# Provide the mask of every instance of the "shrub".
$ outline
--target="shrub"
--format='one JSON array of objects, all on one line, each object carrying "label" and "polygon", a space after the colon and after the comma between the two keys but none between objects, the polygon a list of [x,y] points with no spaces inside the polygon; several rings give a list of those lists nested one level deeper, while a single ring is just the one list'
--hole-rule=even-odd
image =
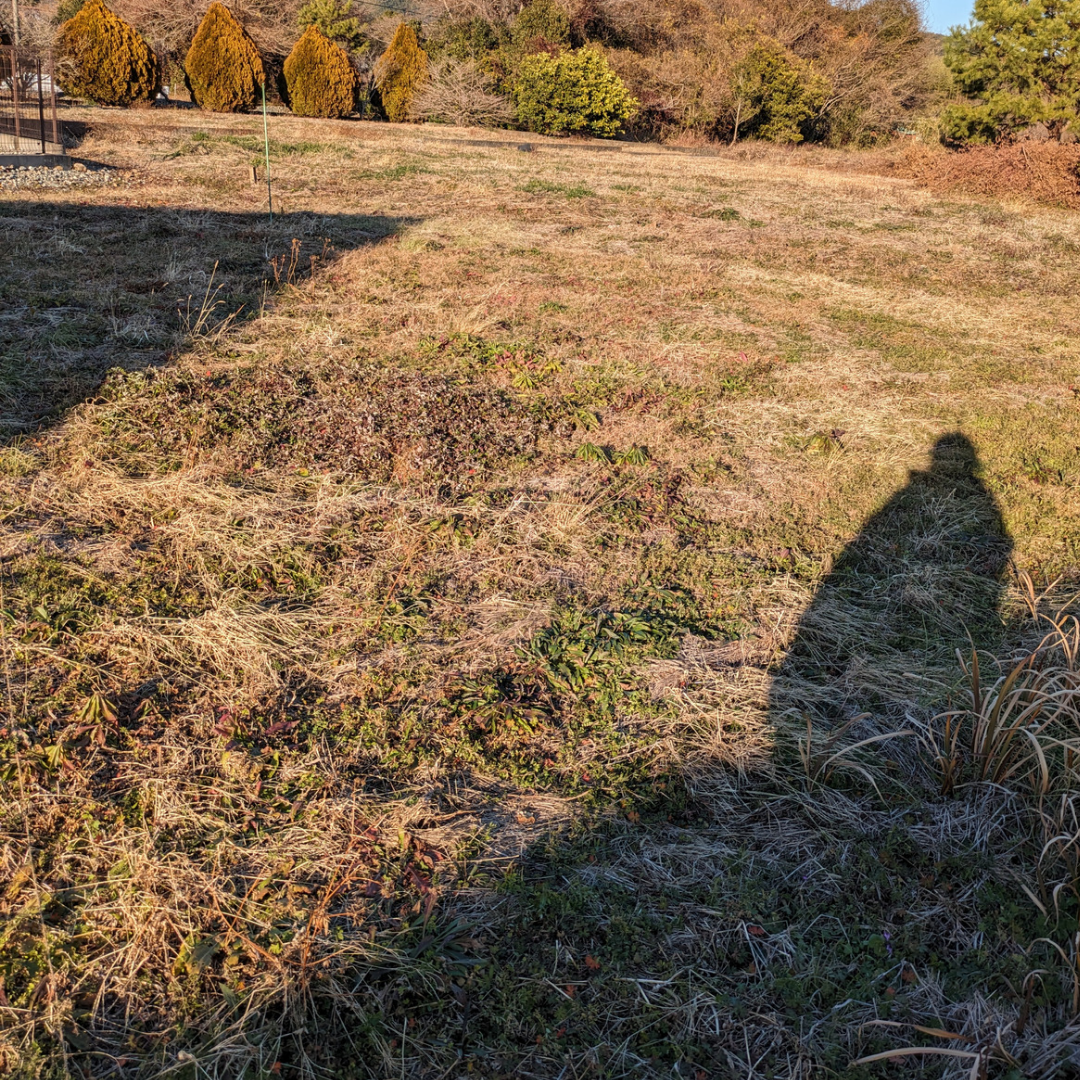
[{"label": "shrub", "polygon": [[1037,121],[1046,124],[1052,135],[1059,135],[1080,111],[1080,63],[1075,59],[1080,51],[1080,0],[1028,0],[1020,4],[1007,0],[976,0],[973,20],[967,28],[955,28],[945,46],[945,62],[959,91],[979,100],[956,104],[942,111],[942,129],[947,141],[980,143],[1006,137]]},{"label": "shrub", "polygon": [[479,16],[457,19],[444,16],[431,27],[425,38],[425,48],[432,62],[448,59],[462,61],[471,60],[476,62],[506,43],[508,38],[505,26],[495,24]]},{"label": "shrub", "polygon": [[585,133],[609,138],[619,133],[624,123],[633,116],[638,104],[599,52],[586,48],[554,56],[539,52],[522,59],[514,89],[518,120],[532,131],[554,134]]},{"label": "shrub", "polygon": [[498,126],[507,124],[513,119],[514,111],[510,100],[492,90],[490,78],[482,73],[473,61],[447,59],[433,68],[430,78],[413,100],[411,114],[414,118],[433,120],[468,126]]},{"label": "shrub", "polygon": [[361,27],[360,21],[353,13],[351,0],[308,0],[300,8],[297,17],[297,24],[302,30],[314,26],[328,39],[353,52],[361,52],[366,49],[367,43]]},{"label": "shrub", "polygon": [[762,139],[780,143],[796,143],[803,140],[808,122],[825,108],[829,89],[829,83],[776,41],[765,40],[754,46],[736,68],[734,82],[737,114],[735,138],[740,124]]},{"label": "shrub", "polygon": [[[63,24],[75,16],[82,8],[87,0],[60,0],[57,6],[56,12],[54,20],[57,25]],[[2,30],[0,30],[0,43],[9,44],[10,42],[4,40],[4,35]]]},{"label": "shrub", "polygon": [[357,78],[346,52],[314,26],[309,26],[286,59],[283,70],[289,105],[295,114],[308,117],[341,118],[353,112],[356,104]]},{"label": "shrub", "polygon": [[218,112],[236,112],[254,107],[260,99],[260,88],[265,85],[266,77],[261,57],[255,44],[231,12],[222,3],[214,2],[207,11],[195,35],[185,61],[185,77],[192,99],[202,108]]},{"label": "shrub", "polygon": [[159,66],[154,52],[132,27],[109,10],[101,0],[87,0],[80,10],[60,27],[57,44],[60,77],[64,90],[72,95],[90,99],[102,105],[126,106],[138,101],[147,102],[155,98],[160,85]]},{"label": "shrub", "polygon": [[552,47],[569,47],[571,36],[571,24],[566,12],[553,0],[533,0],[523,8],[514,21],[512,31],[514,46],[525,51],[536,51]]},{"label": "shrub", "polygon": [[428,78],[428,56],[421,47],[414,26],[404,22],[399,25],[389,46],[377,62],[374,73],[375,81],[386,116],[391,122],[402,122],[408,119],[412,100]]}]

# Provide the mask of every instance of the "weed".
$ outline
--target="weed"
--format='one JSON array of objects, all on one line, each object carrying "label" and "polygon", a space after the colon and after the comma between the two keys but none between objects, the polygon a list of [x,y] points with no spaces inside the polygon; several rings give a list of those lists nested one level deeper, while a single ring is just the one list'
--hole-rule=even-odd
[{"label": "weed", "polygon": [[558,194],[570,199],[577,199],[595,197],[596,192],[585,184],[564,185],[541,179],[534,179],[521,186],[517,189],[530,194]]},{"label": "weed", "polygon": [[[944,794],[951,794],[963,783],[978,782],[1009,786],[1022,781],[1036,795],[1045,796],[1057,785],[1073,786],[1080,777],[1080,668],[1080,620],[1066,613],[1053,618],[1040,614],[1053,628],[1035,648],[989,685],[984,684],[978,652],[972,649],[969,661],[958,655],[968,686],[970,701],[966,708],[948,710],[925,727],[924,737]],[[1022,580],[1033,607],[1037,603],[1030,577]]]}]

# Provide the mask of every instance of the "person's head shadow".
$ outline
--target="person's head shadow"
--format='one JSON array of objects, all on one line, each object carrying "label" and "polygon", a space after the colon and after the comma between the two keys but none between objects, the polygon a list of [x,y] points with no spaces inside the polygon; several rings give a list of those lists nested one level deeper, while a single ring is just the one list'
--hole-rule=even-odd
[{"label": "person's head shadow", "polygon": [[417,219],[360,213],[275,212],[272,222],[265,210],[238,211],[122,203],[119,195],[113,202],[23,199],[0,202],[0,361],[0,443],[57,423],[73,407],[94,394],[109,368],[137,370],[163,365],[201,338],[214,338],[227,321],[232,328],[259,312],[281,289],[299,284],[340,254],[390,238]]},{"label": "person's head shadow", "polygon": [[806,717],[826,729],[864,712],[883,719],[902,717],[914,701],[934,706],[956,667],[955,650],[969,643],[990,648],[1000,640],[1002,629],[1000,606],[1012,544],[995,498],[979,477],[980,467],[974,445],[962,433],[942,435],[933,446],[928,469],[911,471],[907,483],[871,516],[835,562],[800,620],[793,641],[771,683],[769,706],[774,723],[786,716]]}]

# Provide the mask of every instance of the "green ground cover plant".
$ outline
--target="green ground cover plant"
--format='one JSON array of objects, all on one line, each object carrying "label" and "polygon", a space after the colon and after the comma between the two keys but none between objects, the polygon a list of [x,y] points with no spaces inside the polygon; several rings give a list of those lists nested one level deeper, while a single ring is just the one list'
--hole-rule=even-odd
[{"label": "green ground cover plant", "polygon": [[1076,215],[1062,209],[931,193],[808,149],[707,155],[541,142],[525,155],[515,135],[463,144],[424,131],[274,118],[275,221],[254,204],[248,174],[261,117],[96,112],[85,152],[138,176],[130,188],[0,192],[0,423],[0,1056],[12,1075],[355,1076],[867,1077],[1063,1077],[1080,1046],[1076,974],[1080,514],[1074,260],[1044,256],[1080,243]]}]

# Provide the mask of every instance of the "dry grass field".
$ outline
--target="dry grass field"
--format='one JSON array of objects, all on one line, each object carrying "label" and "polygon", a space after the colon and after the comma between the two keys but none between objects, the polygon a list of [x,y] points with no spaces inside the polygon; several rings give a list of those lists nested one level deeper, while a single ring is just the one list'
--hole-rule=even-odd
[{"label": "dry grass field", "polygon": [[119,183],[61,191],[0,191],[0,595],[4,717],[0,734],[0,1071],[19,1077],[680,1077],[1067,1077],[1080,1070],[1080,823],[1075,805],[1080,659],[1067,605],[1080,577],[1080,219],[1076,212],[937,195],[823,152],[693,153],[642,145],[556,142],[499,133],[271,118],[274,222],[249,174],[261,151],[261,118],[95,111],[80,155],[118,168]]}]

